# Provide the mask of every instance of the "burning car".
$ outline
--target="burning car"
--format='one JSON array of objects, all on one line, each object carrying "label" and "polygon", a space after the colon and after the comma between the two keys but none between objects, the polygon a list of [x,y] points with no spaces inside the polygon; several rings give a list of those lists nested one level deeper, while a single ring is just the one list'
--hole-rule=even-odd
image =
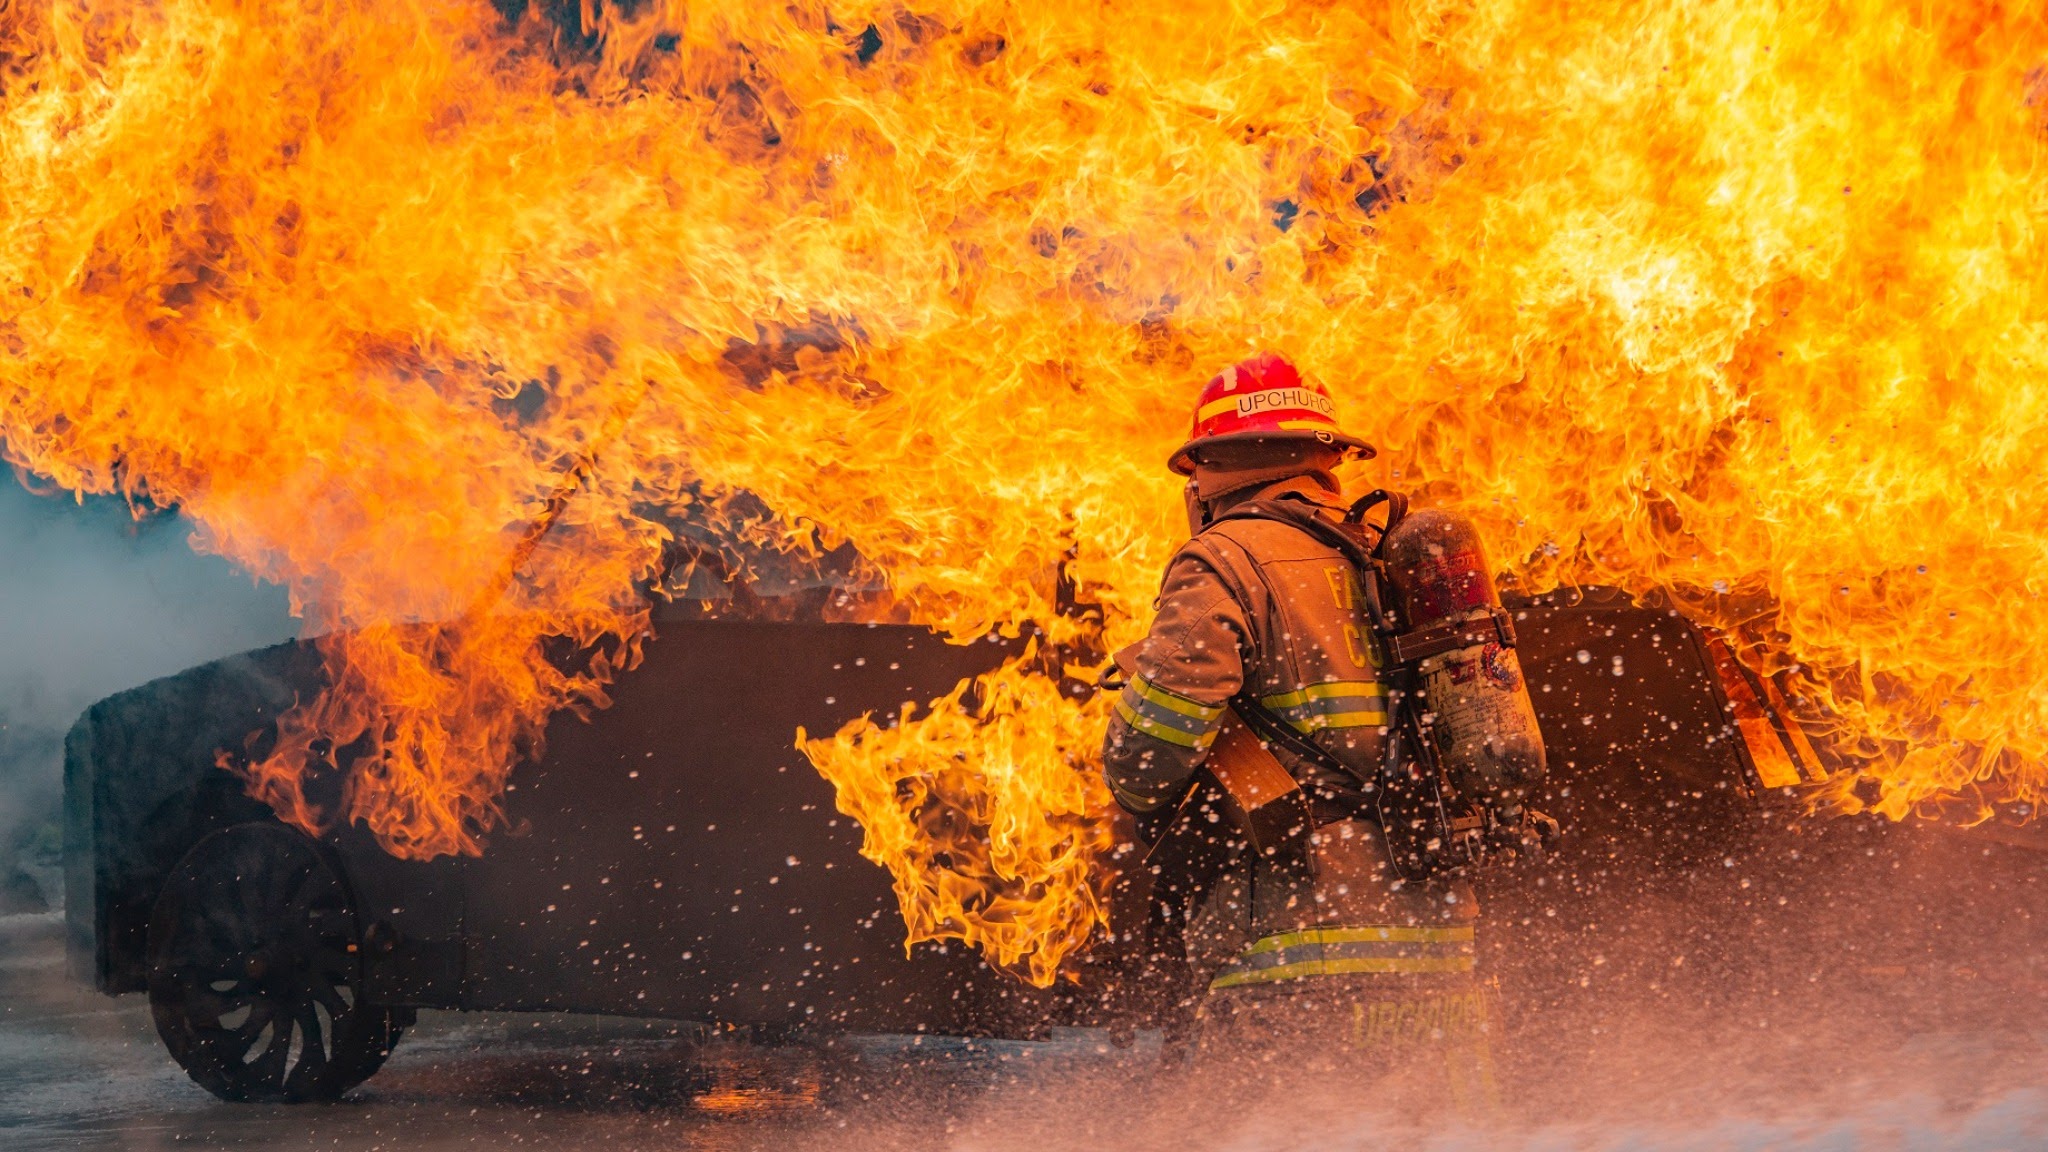
[{"label": "burning car", "polygon": [[[198,1083],[227,1100],[331,1099],[373,1074],[419,1009],[562,1011],[683,1019],[795,1037],[852,1031],[1031,1037],[1057,1025],[1130,1027],[1156,1023],[1163,1008],[1143,975],[1142,890],[1118,907],[1071,979],[1041,990],[994,968],[958,942],[908,946],[888,874],[861,856],[862,832],[791,740],[797,730],[831,731],[853,718],[943,696],[1014,655],[1029,640],[994,638],[954,645],[915,625],[716,618],[682,602],[657,615],[642,666],[618,679],[611,706],[589,717],[556,716],[542,755],[517,765],[506,788],[506,830],[478,857],[399,860],[356,825],[316,839],[289,825],[218,765],[219,749],[239,746],[323,682],[316,646],[297,642],[231,657],[103,700],[80,717],[66,744],[66,880],[73,970],[108,995],[145,991],[167,1049]],[[1762,790],[1799,779],[1787,726],[1743,680],[1717,672],[1714,641],[1673,611],[1593,590],[1512,604],[1540,722],[1558,768],[1546,805],[1597,853],[1645,863],[1700,856],[1754,817]]]}]

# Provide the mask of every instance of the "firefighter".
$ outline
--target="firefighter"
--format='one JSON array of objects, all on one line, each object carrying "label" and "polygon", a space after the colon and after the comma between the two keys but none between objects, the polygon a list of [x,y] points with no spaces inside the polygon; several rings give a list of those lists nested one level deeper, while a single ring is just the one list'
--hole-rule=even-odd
[{"label": "firefighter", "polygon": [[1225,370],[1201,390],[1190,437],[1169,461],[1185,477],[1191,537],[1168,564],[1148,636],[1116,657],[1125,678],[1105,740],[1104,771],[1114,797],[1151,839],[1162,835],[1225,727],[1251,713],[1288,730],[1260,743],[1299,784],[1311,828],[1298,847],[1306,859],[1238,861],[1188,911],[1187,947],[1205,981],[1199,1046],[1206,1050],[1282,1047],[1290,1069],[1320,1059],[1347,1073],[1427,1047],[1452,1074],[1449,1086],[1464,1094],[1491,1092],[1484,1037],[1491,1014],[1474,976],[1476,905],[1470,885],[1455,876],[1402,875],[1372,795],[1388,749],[1391,722],[1384,647],[1366,614],[1359,567],[1344,549],[1286,519],[1246,510],[1283,510],[1337,524],[1346,511],[1335,470],[1347,457],[1370,458],[1373,447],[1340,429],[1328,392],[1276,355],[1261,354]]}]

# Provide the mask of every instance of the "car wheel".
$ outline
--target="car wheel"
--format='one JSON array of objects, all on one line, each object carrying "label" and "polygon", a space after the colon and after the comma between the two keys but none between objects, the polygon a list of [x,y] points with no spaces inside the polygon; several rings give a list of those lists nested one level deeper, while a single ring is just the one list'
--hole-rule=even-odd
[{"label": "car wheel", "polygon": [[251,823],[216,832],[191,849],[173,872],[154,906],[148,937],[148,994],[157,1029],[175,1059],[197,1083],[224,1100],[274,1102],[331,1101],[376,1072],[400,1036],[404,1010],[366,1004],[361,998],[361,938],[358,915],[338,867],[320,843],[279,824]]}]

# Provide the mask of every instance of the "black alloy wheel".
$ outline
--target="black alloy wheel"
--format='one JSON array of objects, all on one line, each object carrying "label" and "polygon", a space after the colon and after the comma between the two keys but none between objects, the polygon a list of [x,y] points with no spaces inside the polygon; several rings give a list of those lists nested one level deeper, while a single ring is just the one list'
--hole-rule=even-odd
[{"label": "black alloy wheel", "polygon": [[157,1028],[171,1054],[195,1082],[226,1101],[293,1102],[332,1101],[373,1074],[389,1054],[411,1014],[362,1002],[361,953],[359,918],[339,870],[321,844],[278,823],[250,823],[217,832],[191,849],[168,879],[154,907],[148,937],[148,995]]}]

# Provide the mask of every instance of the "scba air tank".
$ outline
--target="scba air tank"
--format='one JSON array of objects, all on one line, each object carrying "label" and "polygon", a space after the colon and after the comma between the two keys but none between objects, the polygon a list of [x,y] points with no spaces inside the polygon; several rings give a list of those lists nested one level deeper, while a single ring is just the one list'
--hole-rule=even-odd
[{"label": "scba air tank", "polygon": [[1512,815],[1546,770],[1544,745],[1515,647],[1512,623],[1499,600],[1476,526],[1469,519],[1433,508],[1408,514],[1389,531],[1381,551],[1403,630],[1391,645],[1394,662],[1413,667],[1427,724],[1449,784],[1470,800],[1485,802],[1502,815]]}]

